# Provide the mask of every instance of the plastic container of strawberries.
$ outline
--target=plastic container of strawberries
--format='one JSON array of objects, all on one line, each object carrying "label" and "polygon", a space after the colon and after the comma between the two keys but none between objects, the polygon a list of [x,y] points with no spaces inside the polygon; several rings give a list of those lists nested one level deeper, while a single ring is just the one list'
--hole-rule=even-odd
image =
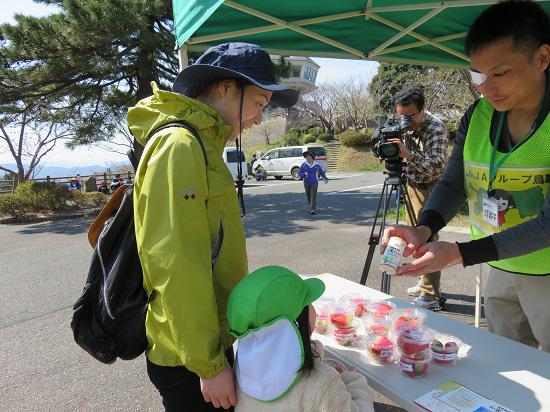
[{"label": "plastic container of strawberries", "polygon": [[380,365],[392,363],[394,359],[395,345],[394,341],[390,337],[386,335],[369,335],[366,339],[366,354],[369,361],[374,364]]},{"label": "plastic container of strawberries", "polygon": [[462,343],[460,339],[452,335],[440,333],[435,333],[432,341],[431,348],[433,355],[433,362],[438,365],[443,366],[452,366],[456,364],[458,360],[458,352]]},{"label": "plastic container of strawberries", "polygon": [[411,378],[420,378],[426,376],[428,371],[431,359],[432,359],[430,350],[426,352],[423,352],[424,356],[423,358],[419,358],[418,353],[416,358],[412,358],[400,352],[398,364],[401,372],[405,375]]},{"label": "plastic container of strawberries", "polygon": [[355,315],[355,307],[346,304],[338,303],[331,307],[329,315],[332,324],[336,328],[343,328],[352,327]]},{"label": "plastic container of strawberries", "polygon": [[422,327],[418,328],[412,328],[403,330],[398,333],[397,342],[397,346],[402,354],[409,358],[422,360],[431,355],[431,346],[433,338],[433,334],[429,329]]},{"label": "plastic container of strawberries", "polygon": [[425,319],[427,315],[422,309],[416,308],[399,308],[392,311],[390,317],[393,329],[398,333],[403,330],[422,327]]}]

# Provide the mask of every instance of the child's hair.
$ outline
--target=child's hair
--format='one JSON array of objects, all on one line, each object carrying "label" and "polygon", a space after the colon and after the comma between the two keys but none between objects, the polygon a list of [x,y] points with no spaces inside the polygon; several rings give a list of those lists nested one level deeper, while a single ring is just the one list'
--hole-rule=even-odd
[{"label": "child's hair", "polygon": [[315,349],[314,345],[311,341],[311,332],[309,320],[309,304],[302,311],[296,320],[298,327],[299,332],[302,339],[304,351],[304,362],[300,371],[305,373],[306,376],[308,376],[314,367],[314,358],[319,358],[319,356]]}]

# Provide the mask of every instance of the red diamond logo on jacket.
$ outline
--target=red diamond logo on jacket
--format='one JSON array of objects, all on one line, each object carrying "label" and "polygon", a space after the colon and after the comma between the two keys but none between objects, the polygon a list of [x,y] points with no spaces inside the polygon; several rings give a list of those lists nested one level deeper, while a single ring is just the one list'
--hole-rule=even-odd
[{"label": "red diamond logo on jacket", "polygon": [[184,188],[183,192],[184,196],[183,195],[184,200],[195,200],[197,197],[197,192],[195,188]]}]

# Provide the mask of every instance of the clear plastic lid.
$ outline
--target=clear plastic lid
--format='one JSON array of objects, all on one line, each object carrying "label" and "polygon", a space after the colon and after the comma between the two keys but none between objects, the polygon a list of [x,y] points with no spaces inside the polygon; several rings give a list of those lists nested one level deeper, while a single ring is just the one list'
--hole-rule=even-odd
[{"label": "clear plastic lid", "polygon": [[366,309],[369,303],[369,299],[364,295],[360,293],[350,293],[342,296],[339,300],[340,302],[351,306],[355,308],[355,316],[362,317],[366,313]]},{"label": "clear plastic lid", "polygon": [[335,304],[335,300],[334,298],[326,297],[322,297],[313,302],[313,305],[318,315],[319,314],[323,314],[327,315],[331,312],[332,308]]},{"label": "clear plastic lid", "polygon": [[380,350],[393,350],[395,345],[394,341],[387,336],[381,335],[370,335],[366,337],[366,344],[368,348],[372,348]]},{"label": "clear plastic lid", "polygon": [[329,315],[331,323],[340,328],[344,327],[348,327],[352,325],[354,319],[355,309],[354,307],[346,304],[337,303],[331,307]]},{"label": "clear plastic lid", "polygon": [[460,339],[452,335],[441,333],[434,333],[432,342],[431,347],[433,351],[442,354],[453,354],[458,352],[462,343]]},{"label": "clear plastic lid", "polygon": [[397,343],[401,353],[407,356],[416,358],[423,358],[423,353],[428,352],[432,342],[433,336],[432,332],[425,328],[411,328],[399,332]]},{"label": "clear plastic lid", "polygon": [[416,328],[412,328],[401,330],[397,338],[401,341],[405,343],[420,343],[431,344],[434,335],[429,329],[422,327],[418,327]]},{"label": "clear plastic lid", "polygon": [[398,332],[403,330],[422,327],[426,314],[422,309],[416,308],[400,308],[393,311],[390,316],[392,325],[394,329]]},{"label": "clear plastic lid", "polygon": [[389,316],[396,307],[392,302],[386,301],[372,301],[367,307],[367,311],[369,315],[377,317]]}]

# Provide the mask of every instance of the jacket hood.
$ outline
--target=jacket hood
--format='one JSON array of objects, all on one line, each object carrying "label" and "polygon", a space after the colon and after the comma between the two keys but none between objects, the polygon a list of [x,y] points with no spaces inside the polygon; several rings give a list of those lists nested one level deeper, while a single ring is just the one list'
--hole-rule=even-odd
[{"label": "jacket hood", "polygon": [[132,134],[141,145],[145,146],[153,130],[165,124],[176,121],[183,121],[191,125],[203,136],[203,131],[207,139],[221,151],[225,145],[229,136],[233,130],[233,126],[225,123],[218,112],[209,106],[197,100],[171,92],[160,90],[154,81],[152,83],[153,95],[139,101],[136,106],[129,108],[128,113],[128,126]]}]

